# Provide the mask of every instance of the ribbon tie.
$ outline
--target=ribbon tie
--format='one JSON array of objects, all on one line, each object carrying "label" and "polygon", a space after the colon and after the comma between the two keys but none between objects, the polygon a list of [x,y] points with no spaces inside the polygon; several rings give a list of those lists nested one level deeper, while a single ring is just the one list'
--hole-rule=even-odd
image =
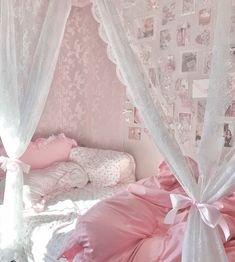
[{"label": "ribbon tie", "polygon": [[0,161],[1,169],[5,171],[16,172],[20,170],[22,170],[24,173],[28,173],[30,169],[30,166],[27,164],[17,159],[14,159],[6,157],[1,156],[0,159]]},{"label": "ribbon tie", "polygon": [[165,218],[164,223],[167,224],[173,224],[175,220],[177,214],[180,209],[183,209],[188,208],[194,206],[197,208],[204,223],[210,227],[213,228],[220,226],[224,234],[226,241],[227,241],[230,235],[230,231],[227,223],[223,217],[220,211],[213,205],[205,203],[198,203],[194,201],[190,198],[186,196],[179,194],[170,194],[171,201],[173,209],[169,211]]}]

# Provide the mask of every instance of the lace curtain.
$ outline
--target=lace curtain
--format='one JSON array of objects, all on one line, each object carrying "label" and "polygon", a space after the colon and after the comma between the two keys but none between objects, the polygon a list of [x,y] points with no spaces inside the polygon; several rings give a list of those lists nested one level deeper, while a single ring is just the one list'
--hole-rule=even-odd
[{"label": "lace curtain", "polygon": [[0,47],[0,105],[0,137],[9,157],[0,159],[3,168],[7,171],[3,210],[2,215],[3,226],[1,228],[1,244],[0,261],[9,261],[13,260],[26,262],[27,258],[25,257],[21,239],[23,223],[22,208],[22,200],[23,172],[27,171],[29,167],[17,160],[25,151],[33,135],[43,110],[53,77],[54,72],[67,19],[71,8],[71,0],[47,0],[39,1],[1,0]]},{"label": "lace curtain", "polygon": [[[215,202],[225,195],[235,190],[235,162],[234,151],[232,147],[227,150],[226,155],[223,151],[224,116],[228,105],[232,102],[234,90],[233,86],[228,85],[228,78],[231,68],[229,51],[230,45],[230,30],[232,2],[229,0],[217,1],[217,12],[214,32],[213,57],[206,108],[202,138],[198,151],[198,163],[200,174],[199,180],[197,181],[184,158],[182,150],[178,143],[177,132],[173,133],[168,123],[163,106],[165,105],[161,94],[153,96],[149,88],[152,84],[143,65],[139,59],[136,48],[132,41],[131,23],[134,11],[127,14],[124,8],[119,8],[123,3],[136,6],[140,13],[146,7],[144,3],[157,2],[138,0],[124,1],[104,0],[93,0],[93,10],[97,19],[101,24],[100,32],[103,38],[108,44],[108,53],[113,62],[117,64],[117,71],[120,78],[127,87],[130,96],[139,110],[145,125],[149,130],[156,144],[170,165],[175,175],[189,197],[184,199],[190,208],[184,240],[182,255],[182,262],[215,262],[228,261],[218,231],[218,224],[222,227],[228,238],[228,228],[215,206]],[[171,201],[176,212],[182,205],[176,201],[179,206],[174,206],[174,200]],[[162,86],[158,86],[160,91]]]}]

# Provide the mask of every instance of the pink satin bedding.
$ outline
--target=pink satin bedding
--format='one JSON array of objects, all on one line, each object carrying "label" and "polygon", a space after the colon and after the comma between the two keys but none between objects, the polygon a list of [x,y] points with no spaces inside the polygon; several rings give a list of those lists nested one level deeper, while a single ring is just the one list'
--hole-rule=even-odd
[{"label": "pink satin bedding", "polygon": [[[78,220],[77,225],[71,240],[74,245],[83,247],[79,257],[79,261],[86,262],[180,262],[183,238],[186,218],[188,213],[188,209],[182,211],[177,217],[177,222],[173,225],[165,225],[163,222],[167,213],[171,208],[170,193],[179,193],[184,194],[183,190],[172,175],[167,166],[164,163],[160,168],[160,173],[158,177],[151,177],[134,184],[130,185],[128,190],[113,197],[97,204]],[[229,225],[231,237],[225,242],[222,231],[221,236],[224,242],[225,248],[230,262],[235,261],[235,212],[234,208],[235,198],[235,194],[231,194],[219,202],[220,210]],[[69,260],[75,262],[77,258]]]}]

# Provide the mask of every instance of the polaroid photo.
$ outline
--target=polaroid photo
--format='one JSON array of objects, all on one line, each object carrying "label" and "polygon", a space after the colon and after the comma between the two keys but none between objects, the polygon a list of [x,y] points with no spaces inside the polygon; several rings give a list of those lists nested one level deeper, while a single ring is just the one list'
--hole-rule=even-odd
[{"label": "polaroid photo", "polygon": [[226,94],[227,97],[235,98],[235,74],[233,73],[229,75],[227,83],[228,87]]},{"label": "polaroid photo", "polygon": [[175,90],[176,89],[178,95],[180,96],[184,96],[189,94],[189,80],[184,78],[180,78],[176,80]]},{"label": "polaroid photo", "polygon": [[128,138],[131,140],[141,140],[141,128],[139,127],[129,127]]},{"label": "polaroid photo", "polygon": [[231,93],[234,93],[235,87],[235,74],[230,74],[228,78],[228,82],[229,90],[231,90]]},{"label": "polaroid photo", "polygon": [[192,122],[191,124],[192,118],[191,113],[179,113],[178,118],[179,123],[178,124],[178,133],[180,141],[180,143],[184,144],[190,140],[190,133],[192,126]]},{"label": "polaroid photo", "polygon": [[201,9],[199,12],[199,25],[205,26],[206,25],[210,24],[211,20],[211,8],[203,8],[205,9]]},{"label": "polaroid photo", "polygon": [[200,99],[197,103],[197,122],[199,123],[203,123],[204,121],[205,112],[206,108],[206,99]]},{"label": "polaroid photo", "polygon": [[209,84],[209,79],[195,79],[197,80],[193,80],[193,81],[192,98],[195,99],[207,98],[208,94]]},{"label": "polaroid photo", "polygon": [[233,127],[232,125],[228,123],[224,123],[224,135],[223,133],[224,141],[224,147],[232,147],[233,145],[233,138],[234,132]]},{"label": "polaroid photo", "polygon": [[171,73],[175,71],[176,69],[176,63],[174,55],[169,55],[167,56],[166,67],[166,72]]},{"label": "polaroid photo", "polygon": [[134,122],[133,120],[134,124],[141,124],[141,119],[140,118],[138,109],[135,107],[134,106],[133,114],[134,114],[133,118]]},{"label": "polaroid photo", "polygon": [[195,39],[195,42],[198,44],[208,46],[210,43],[211,38],[211,34],[209,30],[207,29],[204,30],[198,35],[197,36]]},{"label": "polaroid photo", "polygon": [[177,27],[177,34],[176,32],[177,44],[179,46],[185,46],[189,45],[190,41],[191,25],[191,24],[187,22],[182,24]]},{"label": "polaroid photo", "polygon": [[183,73],[192,72],[196,72],[197,70],[197,66],[198,56],[197,52],[191,51],[193,52],[186,52],[182,53],[182,67],[181,65],[182,71]]},{"label": "polaroid photo", "polygon": [[207,53],[204,59],[203,68],[203,74],[210,74],[212,62],[212,56],[213,56],[212,52],[208,52],[210,53]]},{"label": "polaroid photo", "polygon": [[152,47],[148,45],[141,45],[138,50],[138,54],[141,62],[145,65],[151,65],[152,59],[151,60],[152,55],[151,57],[152,51]]},{"label": "polaroid photo", "polygon": [[235,117],[235,100],[233,100],[227,107],[225,114],[225,117]]},{"label": "polaroid photo", "polygon": [[161,91],[163,95],[167,100],[167,101],[174,100],[175,98],[175,92],[172,92],[173,83],[172,76],[167,74],[163,74],[165,75],[162,75],[160,85]]},{"label": "polaroid photo", "polygon": [[189,95],[190,92],[189,83],[188,79],[187,79],[179,78],[181,79],[177,79],[175,87],[176,93],[177,91],[177,96],[179,97],[181,104],[182,107],[186,108],[190,108],[192,104],[192,102]]},{"label": "polaroid photo", "polygon": [[137,34],[137,39],[142,39],[152,37],[154,36],[154,18],[152,17],[148,17],[150,18],[145,18],[138,21],[137,24],[137,31],[136,36]]},{"label": "polaroid photo", "polygon": [[163,29],[165,30],[161,30],[160,33],[160,48],[163,50],[167,49],[169,46],[172,38],[171,37],[170,31],[167,29]]},{"label": "polaroid photo", "polygon": [[167,25],[168,23],[169,22],[174,21],[176,16],[176,2],[170,2],[172,3],[163,6],[162,13],[162,25]]},{"label": "polaroid photo", "polygon": [[196,9],[196,5],[195,0],[182,0],[182,15],[187,15],[194,14]]},{"label": "polaroid photo", "polygon": [[191,113],[179,113],[179,122],[182,129],[186,131],[190,131],[191,129]]}]

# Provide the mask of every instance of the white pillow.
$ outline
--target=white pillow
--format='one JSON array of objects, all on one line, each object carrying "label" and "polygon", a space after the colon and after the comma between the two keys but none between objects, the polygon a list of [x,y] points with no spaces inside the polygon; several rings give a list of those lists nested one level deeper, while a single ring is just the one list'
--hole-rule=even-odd
[{"label": "white pillow", "polygon": [[29,174],[24,175],[24,179],[23,198],[25,206],[25,209],[33,208],[36,211],[41,211],[44,209],[46,201],[53,198],[58,195],[64,192],[68,191],[72,188],[76,187],[81,188],[85,186],[88,182],[88,176],[84,170],[81,166],[75,163],[71,162],[62,162],[60,163],[56,163],[49,167],[42,169],[33,170],[29,172]]},{"label": "white pillow", "polygon": [[107,186],[111,186],[115,185],[119,183],[131,183],[136,181],[135,174],[135,163],[133,157],[127,153],[109,150],[96,149],[83,147],[78,147],[71,149],[69,160],[77,163],[82,166],[88,175],[90,180],[92,184],[103,187]]}]

